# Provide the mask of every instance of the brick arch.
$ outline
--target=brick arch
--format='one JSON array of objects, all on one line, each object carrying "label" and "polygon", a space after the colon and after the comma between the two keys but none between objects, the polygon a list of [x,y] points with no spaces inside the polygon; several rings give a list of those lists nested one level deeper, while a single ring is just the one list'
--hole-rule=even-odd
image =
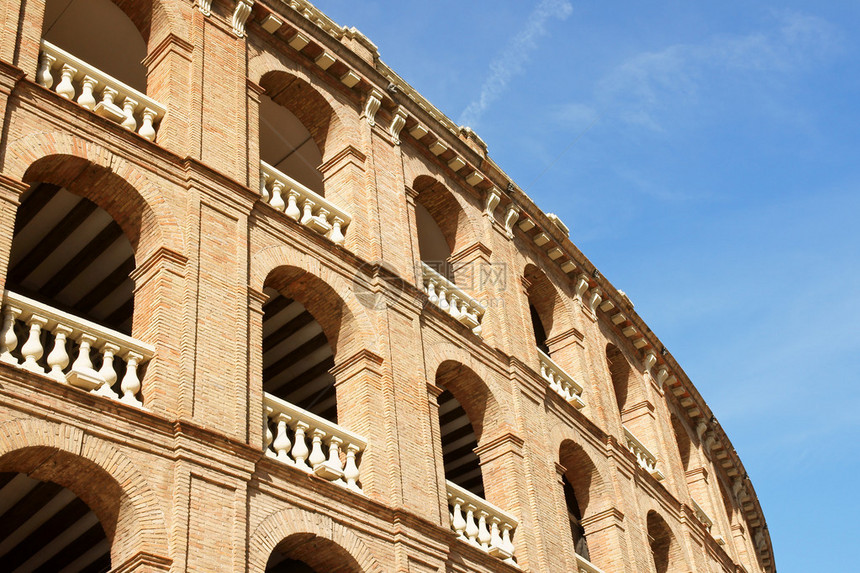
[{"label": "brick arch", "polygon": [[294,536],[309,535],[328,542],[329,546],[350,562],[349,573],[383,573],[383,569],[369,548],[360,537],[341,524],[324,515],[316,513],[312,514],[295,508],[289,508],[269,514],[251,535],[249,544],[248,569],[250,573],[262,573],[272,552],[278,545]]},{"label": "brick arch", "polygon": [[[164,200],[164,195],[150,179],[130,162],[100,145],[66,133],[54,132],[39,132],[18,138],[8,144],[2,169],[7,176],[26,182],[41,181],[65,186],[71,185],[70,191],[88,198],[107,211],[123,229],[134,247],[138,263],[160,248],[166,248],[175,252],[184,252],[183,238],[178,221]],[[83,183],[106,180],[122,191],[121,196],[104,193],[100,196]],[[83,173],[86,177],[78,188],[69,182]]]},{"label": "brick arch", "polygon": [[417,192],[416,202],[424,206],[436,222],[443,234],[453,255],[477,242],[479,237],[478,211],[463,197],[459,194],[451,191],[448,185],[438,178],[428,174],[420,174],[412,182],[412,189]]},{"label": "brick arch", "polygon": [[[321,264],[319,260],[288,245],[274,245],[257,252],[251,259],[250,287],[261,292],[265,286],[279,287],[288,282],[297,282],[303,293],[311,297],[306,300],[296,299],[304,304],[323,329],[335,353],[335,360],[349,357],[362,348],[380,355],[380,344],[376,331],[364,305],[355,292],[357,280],[351,281]],[[335,309],[336,316],[325,316],[329,309]]]},{"label": "brick arch", "polygon": [[[605,477],[610,475],[609,469],[601,465],[605,460],[600,451],[591,448],[581,434],[566,423],[558,421],[549,431],[550,445],[557,454],[557,462],[568,470],[565,474],[575,490],[584,518],[602,512],[611,506],[615,496],[611,491],[611,478]],[[588,488],[587,497],[580,499],[580,489],[584,486]]]},{"label": "brick arch", "polygon": [[551,339],[555,336],[568,331],[574,327],[574,321],[571,308],[568,303],[568,299],[540,268],[530,261],[524,266],[521,276],[525,278],[528,284],[526,293],[529,303],[535,307],[546,333],[547,339]]},{"label": "brick arch", "polygon": [[71,490],[96,513],[111,543],[111,558],[115,568],[140,552],[163,559],[170,555],[165,514],[155,494],[143,476],[143,471],[122,452],[110,443],[88,434],[82,429],[41,419],[17,419],[0,424],[0,470],[26,473],[37,479],[54,482]]},{"label": "brick arch", "polygon": [[655,508],[644,508],[646,512],[645,516],[647,537],[652,548],[652,557],[657,573],[681,573],[689,570],[681,543],[681,538],[659,511]]},{"label": "brick arch", "polygon": [[[349,141],[355,137],[354,125],[358,118],[358,110],[338,99],[325,84],[316,77],[284,56],[263,50],[258,52],[248,60],[248,79],[262,87],[273,100],[290,110],[310,132],[322,155],[324,162],[328,161],[343,148],[342,144]],[[269,92],[283,88],[285,83],[290,85],[283,90],[283,95]],[[309,105],[303,106],[298,105],[301,100],[307,101]],[[347,114],[352,116],[351,122]]]},{"label": "brick arch", "polygon": [[[511,416],[513,408],[509,407],[504,397],[507,393],[501,385],[499,378],[464,349],[450,342],[439,342],[425,351],[425,365],[428,376],[433,376],[428,381],[436,383],[437,375],[444,370],[452,371],[459,370],[463,377],[442,386],[450,390],[467,414],[480,444],[485,440],[491,440],[493,436],[513,431],[515,424]],[[485,420],[492,422],[492,435],[487,435]]]}]

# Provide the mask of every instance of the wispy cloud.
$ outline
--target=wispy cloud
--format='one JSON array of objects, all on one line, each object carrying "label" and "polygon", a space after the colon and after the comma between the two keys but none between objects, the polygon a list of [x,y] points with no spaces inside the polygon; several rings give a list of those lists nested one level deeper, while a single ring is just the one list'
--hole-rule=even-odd
[{"label": "wispy cloud", "polygon": [[523,71],[524,66],[537,46],[537,40],[547,33],[546,26],[552,20],[565,20],[572,12],[572,5],[566,0],[541,0],[529,16],[524,27],[490,64],[489,75],[482,85],[480,95],[467,106],[460,116],[459,121],[461,125],[477,126],[482,115],[489,107],[506,89],[512,78]]},{"label": "wispy cloud", "polygon": [[836,27],[821,18],[795,12],[775,14],[776,25],[772,29],[741,35],[728,35],[712,37],[698,44],[676,44],[657,51],[640,53],[627,60],[608,73],[597,85],[595,97],[603,115],[611,115],[628,124],[635,124],[653,131],[664,131],[666,117],[677,112],[679,107],[698,104],[708,95],[729,85],[739,85],[746,89],[763,89],[767,84],[810,69],[838,47],[841,35]]}]

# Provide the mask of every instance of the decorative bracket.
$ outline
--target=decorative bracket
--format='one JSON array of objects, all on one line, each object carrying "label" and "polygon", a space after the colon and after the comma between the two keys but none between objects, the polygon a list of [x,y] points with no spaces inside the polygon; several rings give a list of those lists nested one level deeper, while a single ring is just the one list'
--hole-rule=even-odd
[{"label": "decorative bracket", "polygon": [[602,291],[598,288],[593,289],[592,294],[589,300],[589,307],[592,313],[596,314],[597,307],[598,307],[602,300]]},{"label": "decorative bracket", "polygon": [[212,0],[197,0],[197,6],[200,12],[207,16],[211,16],[211,8]]},{"label": "decorative bracket", "polygon": [[400,106],[398,106],[394,113],[394,115],[390,127],[389,132],[393,137],[395,144],[399,145],[400,143],[399,135],[406,122],[407,114],[405,110]]},{"label": "decorative bracket", "polygon": [[645,372],[649,375],[651,374],[651,369],[656,365],[657,361],[657,356],[653,351],[649,351],[645,356],[644,365]]},{"label": "decorative bracket", "polygon": [[510,239],[514,238],[513,226],[519,218],[520,213],[519,208],[512,203],[508,208],[505,217],[505,227],[507,234]]},{"label": "decorative bracket", "polygon": [[486,200],[484,213],[489,216],[492,216],[494,212],[500,201],[500,194],[498,189],[494,186],[486,192]]},{"label": "decorative bracket", "polygon": [[588,274],[582,273],[577,277],[577,282],[575,288],[575,295],[578,300],[582,301],[585,293],[588,289],[589,285],[589,279]]},{"label": "decorative bracket", "polygon": [[381,106],[383,95],[381,92],[375,89],[371,89],[367,96],[367,100],[365,105],[364,114],[370,127],[375,125],[375,115]]},{"label": "decorative bracket", "polygon": [[254,0],[237,0],[235,9],[232,18],[232,28],[237,37],[245,37],[245,25],[251,13],[251,10],[254,4]]}]

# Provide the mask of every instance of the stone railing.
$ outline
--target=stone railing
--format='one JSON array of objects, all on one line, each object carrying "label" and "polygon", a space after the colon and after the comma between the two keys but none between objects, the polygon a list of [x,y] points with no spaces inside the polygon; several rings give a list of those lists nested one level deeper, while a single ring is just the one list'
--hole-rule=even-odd
[{"label": "stone railing", "polygon": [[518,523],[515,518],[483,499],[447,480],[447,495],[452,529],[459,537],[492,555],[509,563],[514,563],[514,547],[512,539]]},{"label": "stone railing", "polygon": [[594,565],[588,560],[578,554],[575,554],[577,565],[578,573],[603,573],[603,571]]},{"label": "stone railing", "polygon": [[585,404],[581,397],[583,390],[582,386],[571,377],[546,354],[542,350],[538,349],[540,360],[540,374],[550,385],[550,387],[575,407],[578,409],[584,408]]},{"label": "stone railing", "polygon": [[[69,314],[10,291],[4,293],[2,330],[0,334],[0,361],[38,374],[45,375],[63,384],[67,384],[138,407],[144,406],[138,398],[142,385],[137,369],[150,361],[155,352],[152,346],[107,328]],[[94,349],[97,353],[98,371],[94,367],[91,354]],[[69,352],[69,341],[75,350]]]},{"label": "stone railing", "polygon": [[344,243],[346,230],[351,220],[350,215],[308,188],[261,160],[260,181],[260,191],[263,201],[274,208],[329,239],[340,246]]},{"label": "stone railing", "polygon": [[151,141],[155,141],[158,124],[166,112],[165,107],[143,94],[48,42],[42,39],[40,63],[37,78],[39,84],[54,91],[62,97],[75,101],[83,107],[132,131]]},{"label": "stone railing", "polygon": [[[264,405],[266,418],[267,436],[266,455],[290,465],[361,493],[360,480],[360,455],[368,444],[365,439],[339,426],[272,395],[265,392]],[[312,443],[309,448],[307,441],[308,437]]]},{"label": "stone railing", "polygon": [[431,302],[471,329],[475,334],[480,336],[481,330],[481,322],[485,309],[479,302],[464,292],[455,284],[422,261],[421,266],[424,291]]},{"label": "stone railing", "polygon": [[627,448],[635,455],[640,466],[644,469],[657,480],[663,480],[664,476],[661,471],[657,468],[657,459],[651,451],[646,448],[643,443],[624,426],[624,429]]}]

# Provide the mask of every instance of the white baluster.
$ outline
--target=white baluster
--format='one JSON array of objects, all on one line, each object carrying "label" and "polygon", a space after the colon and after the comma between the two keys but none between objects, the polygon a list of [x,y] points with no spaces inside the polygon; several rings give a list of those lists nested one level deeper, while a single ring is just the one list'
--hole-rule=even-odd
[{"label": "white baluster", "polygon": [[18,360],[10,353],[16,349],[18,343],[17,335],[14,330],[15,320],[22,314],[22,310],[15,307],[7,306],[3,310],[3,315],[2,334],[0,334],[0,361],[8,364],[19,365]]},{"label": "white baluster", "polygon": [[112,343],[106,342],[101,349],[102,355],[102,365],[98,372],[103,381],[101,386],[92,392],[112,399],[119,399],[118,395],[112,388],[118,378],[114,365],[114,357],[120,350],[119,346]]},{"label": "white baluster", "polygon": [[330,235],[330,239],[336,244],[341,245],[345,242],[345,237],[342,231],[342,226],[344,222],[342,218],[335,216],[333,220],[333,225],[332,230]]},{"label": "white baluster", "polygon": [[156,132],[153,123],[158,113],[148,107],[144,109],[142,116],[142,123],[140,128],[138,134],[150,141],[155,141]]},{"label": "white baluster", "polygon": [[303,225],[305,225],[312,219],[313,215],[312,211],[315,204],[310,198],[306,198],[303,204],[303,214],[300,223]]},{"label": "white baluster", "polygon": [[359,451],[359,447],[353,444],[348,444],[347,446],[346,461],[344,469],[344,477],[346,480],[348,487],[354,490],[360,491],[358,484],[360,476],[360,471],[357,464],[356,458]]},{"label": "white baluster", "polygon": [[444,311],[448,311],[449,308],[449,304],[447,300],[447,290],[444,285],[440,284],[439,287],[438,306]]},{"label": "white baluster", "polygon": [[311,467],[314,468],[318,465],[326,461],[326,457],[322,447],[322,439],[326,436],[325,432],[319,429],[315,429],[312,433],[312,444],[310,456],[308,459]]},{"label": "white baluster", "polygon": [[305,432],[309,429],[309,425],[304,422],[299,421],[296,426],[294,439],[295,441],[292,451],[292,456],[295,461],[297,467],[306,471],[311,471],[305,460],[307,459],[309,452],[305,439]]},{"label": "white baluster", "polygon": [[84,75],[82,82],[82,88],[81,93],[77,100],[77,103],[86,109],[91,110],[95,107],[96,101],[93,92],[97,84],[97,80],[88,75]]},{"label": "white baluster", "polygon": [[474,513],[477,508],[473,504],[468,504],[466,508],[467,512],[466,517],[466,528],[465,533],[468,540],[474,544],[478,544],[477,538],[479,531],[478,525],[475,521]]},{"label": "white baluster", "polygon": [[320,224],[320,226],[325,227],[329,225],[328,219],[330,212],[326,208],[322,207],[318,211],[316,217]]},{"label": "white baluster", "polygon": [[66,326],[58,324],[53,330],[54,338],[54,344],[52,349],[47,358],[47,363],[50,368],[49,376],[61,383],[66,384],[67,380],[66,376],[63,371],[69,364],[70,358],[66,348],[66,341],[68,336],[72,334],[72,329]]},{"label": "white baluster", "polygon": [[141,383],[137,374],[137,367],[143,356],[134,352],[129,352],[126,357],[126,372],[121,383],[121,389],[123,393],[121,401],[130,405],[138,407],[143,407],[142,403],[136,396],[141,389]]},{"label": "white baluster", "polygon": [[123,101],[123,111],[125,118],[121,124],[121,126],[131,131],[135,131],[137,127],[137,122],[134,116],[134,114],[139,104],[137,101],[127,96]]},{"label": "white baluster", "polygon": [[507,523],[502,523],[502,544],[501,548],[509,555],[514,556],[515,554],[515,547],[512,541],[512,526]]},{"label": "white baluster", "polygon": [[274,440],[273,445],[278,460],[288,464],[293,463],[289,456],[289,452],[291,445],[288,435],[287,430],[288,423],[291,421],[291,417],[282,413],[278,413],[275,417],[277,424],[277,434]]},{"label": "white baluster", "polygon": [[449,306],[448,310],[450,315],[456,319],[459,319],[460,314],[459,311],[459,307],[458,303],[459,299],[457,295],[452,292],[449,297]]},{"label": "white baluster", "polygon": [[338,472],[342,472],[343,468],[340,456],[340,449],[343,442],[339,437],[332,436],[330,440],[329,449],[329,454],[327,462],[328,466]]},{"label": "white baluster", "polygon": [[283,199],[282,192],[284,186],[283,182],[275,179],[272,184],[272,191],[271,198],[269,201],[269,205],[279,211],[284,212],[285,204]]},{"label": "white baluster", "polygon": [[55,81],[51,73],[51,69],[56,61],[55,57],[46,53],[42,53],[40,61],[40,65],[37,78],[38,83],[44,87],[50,89]]},{"label": "white baluster", "polygon": [[503,541],[500,534],[500,530],[499,526],[501,522],[499,518],[494,516],[492,517],[490,529],[491,533],[490,546],[494,548],[502,549],[503,545]]},{"label": "white baluster", "polygon": [[60,82],[57,86],[55,91],[62,97],[69,100],[73,100],[75,93],[75,89],[72,80],[77,71],[74,67],[64,64],[61,69],[61,78]]},{"label": "white baluster", "polygon": [[427,287],[427,293],[429,301],[434,304],[438,304],[439,298],[435,291],[436,283],[434,279],[429,279]]},{"label": "white baluster", "polygon": [[72,385],[89,391],[98,388],[103,384],[103,380],[99,374],[94,370],[90,355],[91,347],[97,340],[94,336],[84,333],[82,333],[78,338],[79,347],[77,356],[67,377],[68,382]]},{"label": "white baluster", "polygon": [[268,456],[273,457],[274,455],[273,451],[270,448],[273,442],[274,437],[270,427],[269,421],[272,416],[274,411],[272,407],[266,406],[265,409],[264,420],[265,434],[265,440],[264,453]]},{"label": "white baluster", "polygon": [[463,503],[463,500],[459,498],[453,498],[453,506],[452,529],[460,536],[465,538],[466,521],[463,515],[461,507]]},{"label": "white baluster", "polygon": [[269,192],[267,188],[269,177],[266,173],[261,171],[260,176],[260,189],[259,189],[262,199],[264,203],[268,203],[270,198]]},{"label": "white baluster", "polygon": [[24,358],[23,368],[32,372],[37,373],[44,374],[45,370],[36,363],[42,356],[44,352],[40,338],[42,328],[47,324],[47,319],[33,314],[27,322],[29,326],[29,335],[27,340],[22,347],[21,351]]},{"label": "white baluster", "polygon": [[488,528],[486,519],[489,515],[487,512],[482,510],[479,513],[478,527],[479,531],[478,536],[478,540],[481,546],[485,551],[489,551],[491,541],[492,537]]},{"label": "white baluster", "polygon": [[291,189],[288,193],[288,202],[287,207],[285,211],[286,215],[294,220],[298,220],[301,214],[301,212],[298,206],[298,199],[300,198],[300,194],[295,190]]}]

